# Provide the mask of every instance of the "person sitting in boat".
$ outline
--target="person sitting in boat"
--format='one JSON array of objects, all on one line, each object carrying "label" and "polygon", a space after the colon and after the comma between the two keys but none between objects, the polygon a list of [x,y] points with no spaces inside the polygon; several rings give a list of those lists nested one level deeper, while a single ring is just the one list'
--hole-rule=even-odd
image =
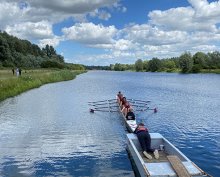
[{"label": "person sitting in boat", "polygon": [[129,120],[135,120],[135,115],[132,108],[129,108],[127,115],[126,114],[126,119]]},{"label": "person sitting in boat", "polygon": [[155,159],[159,159],[159,155],[158,150],[152,149],[151,146],[151,138],[147,128],[145,127],[143,123],[139,123],[137,127],[134,132],[136,134],[137,134],[138,139],[143,150],[143,154],[149,159],[152,159],[152,156],[147,152],[153,153],[155,158]]},{"label": "person sitting in boat", "polygon": [[126,97],[122,97],[121,101],[120,102],[120,107],[122,111],[123,106],[125,103],[126,101],[127,103]]},{"label": "person sitting in boat", "polygon": [[123,95],[120,90],[117,95],[117,101],[119,105],[122,100],[123,96]]},{"label": "person sitting in boat", "polygon": [[122,104],[122,107],[121,112],[126,116],[128,112],[131,107],[130,103],[125,99]]}]

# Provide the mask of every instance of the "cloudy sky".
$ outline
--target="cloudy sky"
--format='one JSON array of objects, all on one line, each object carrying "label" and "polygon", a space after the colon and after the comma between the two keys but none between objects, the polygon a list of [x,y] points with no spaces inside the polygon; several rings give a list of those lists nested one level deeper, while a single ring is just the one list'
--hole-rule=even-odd
[{"label": "cloudy sky", "polygon": [[59,54],[63,55],[66,62],[77,63],[88,65],[107,65],[116,63],[133,63],[138,59],[150,59],[154,57],[162,58],[178,56],[187,51],[193,53],[199,51],[208,52],[220,50],[220,1],[212,0],[109,0],[12,0],[1,0],[0,7],[0,30],[7,32],[22,39],[26,39],[42,47],[46,44],[53,45]]}]

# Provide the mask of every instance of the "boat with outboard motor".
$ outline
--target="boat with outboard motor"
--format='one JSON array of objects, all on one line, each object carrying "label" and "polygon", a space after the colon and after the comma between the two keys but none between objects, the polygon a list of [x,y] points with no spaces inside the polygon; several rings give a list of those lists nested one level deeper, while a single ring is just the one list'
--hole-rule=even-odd
[{"label": "boat with outboard motor", "polygon": [[128,150],[132,158],[132,160],[138,172],[141,177],[166,177],[170,176],[175,177],[179,176],[180,177],[211,177],[210,175],[206,173],[202,170],[189,159],[178,149],[170,142],[160,134],[158,133],[150,133],[151,139],[151,147],[159,150],[159,159],[149,159],[144,156],[142,152],[143,152],[139,142],[136,135],[132,133],[128,133],[130,134],[127,134],[127,140]]}]

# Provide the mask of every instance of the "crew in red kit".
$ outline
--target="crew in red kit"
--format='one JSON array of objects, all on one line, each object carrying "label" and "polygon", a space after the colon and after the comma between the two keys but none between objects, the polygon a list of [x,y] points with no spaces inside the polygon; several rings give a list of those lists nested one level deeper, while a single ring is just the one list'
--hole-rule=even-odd
[{"label": "crew in red kit", "polygon": [[143,150],[143,154],[149,159],[152,159],[152,156],[147,152],[149,152],[154,154],[155,159],[158,159],[159,157],[159,155],[158,150],[152,149],[151,146],[151,138],[147,128],[145,127],[143,123],[139,123],[137,127],[134,132],[135,133],[136,133],[141,146]]}]

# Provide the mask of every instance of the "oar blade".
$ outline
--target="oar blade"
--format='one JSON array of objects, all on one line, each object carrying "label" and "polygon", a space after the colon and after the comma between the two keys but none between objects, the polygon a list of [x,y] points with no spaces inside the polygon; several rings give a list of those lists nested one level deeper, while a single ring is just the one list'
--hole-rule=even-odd
[{"label": "oar blade", "polygon": [[96,111],[103,112],[118,112],[118,110],[108,110],[94,109],[90,109],[90,111],[89,109],[90,113],[95,113]]}]

